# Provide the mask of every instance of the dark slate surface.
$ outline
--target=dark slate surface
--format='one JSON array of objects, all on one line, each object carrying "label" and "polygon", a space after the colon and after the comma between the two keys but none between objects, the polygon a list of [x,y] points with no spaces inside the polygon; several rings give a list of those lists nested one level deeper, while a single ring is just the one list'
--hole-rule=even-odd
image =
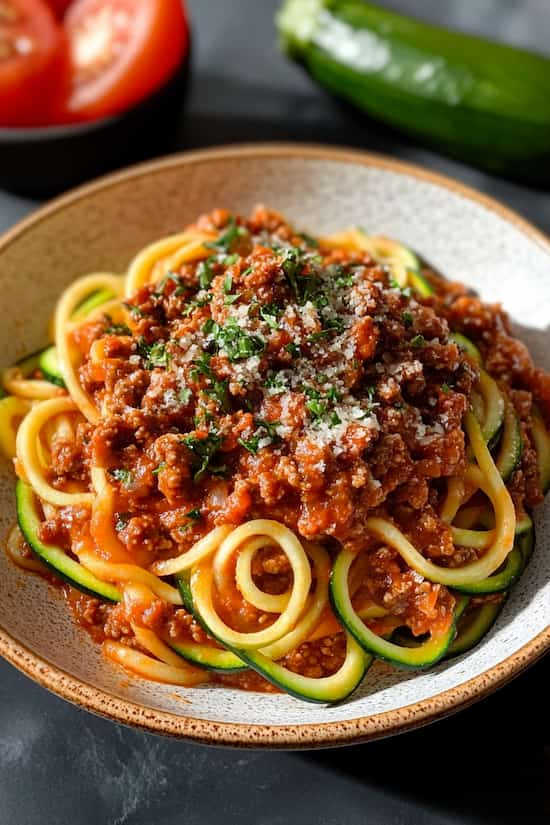
[{"label": "dark slate surface", "polygon": [[[543,813],[543,755],[549,756],[548,711],[549,658],[545,659],[496,694],[464,712],[422,730],[377,743],[316,753],[232,751],[188,745],[127,729],[73,708],[35,685],[4,662],[0,662],[0,825],[208,825],[220,822],[243,825],[464,825],[483,823],[540,823],[547,821]],[[190,4],[195,30],[195,66],[190,103],[177,140],[182,148],[228,142],[278,139],[342,143],[390,153],[450,174],[508,203],[543,229],[550,232],[550,197],[546,194],[492,178],[414,146],[383,129],[352,117],[319,92],[297,68],[285,63],[273,45],[272,15],[277,3],[270,0],[193,0]],[[437,0],[387,0],[392,7],[524,45],[550,49],[550,7],[547,0],[462,0],[454,3]],[[0,230],[8,227],[37,205],[33,201],[0,192]]]}]

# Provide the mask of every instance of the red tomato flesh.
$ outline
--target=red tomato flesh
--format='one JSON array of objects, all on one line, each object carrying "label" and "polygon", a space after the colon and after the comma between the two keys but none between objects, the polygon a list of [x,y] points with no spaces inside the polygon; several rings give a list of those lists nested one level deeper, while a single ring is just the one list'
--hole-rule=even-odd
[{"label": "red tomato flesh", "polygon": [[52,108],[61,93],[67,78],[67,57],[65,36],[61,28],[57,25],[49,8],[40,0],[0,0],[0,126],[33,126],[46,124],[51,116]]},{"label": "red tomato flesh", "polygon": [[51,9],[58,20],[61,20],[64,14],[71,2],[71,0],[46,0],[47,4]]},{"label": "red tomato flesh", "polygon": [[90,120],[115,114],[130,107],[146,97],[162,85],[176,70],[187,50],[188,44],[188,30],[181,0],[77,0],[69,8],[65,17],[65,27],[68,36],[72,66],[72,86],[66,106],[67,120]]}]

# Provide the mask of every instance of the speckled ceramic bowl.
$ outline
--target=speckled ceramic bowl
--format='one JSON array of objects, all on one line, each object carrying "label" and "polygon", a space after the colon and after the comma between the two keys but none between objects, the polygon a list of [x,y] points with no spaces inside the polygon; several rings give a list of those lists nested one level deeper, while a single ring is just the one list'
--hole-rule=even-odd
[{"label": "speckled ceramic bowl", "polygon": [[[538,231],[500,205],[452,181],[388,159],[328,148],[268,145],[195,152],[135,168],[86,187],[52,203],[8,233],[0,243],[1,326],[0,333],[1,366],[45,343],[47,322],[60,290],[78,275],[93,270],[122,270],[138,248],[158,237],[176,231],[199,213],[219,204],[243,213],[260,201],[282,211],[306,230],[317,233],[359,224],[371,231],[401,238],[446,275],[473,284],[487,301],[502,301],[512,314],[519,336],[526,342],[538,363],[550,370],[550,244]],[[53,692],[90,710],[141,728],[203,742],[244,746],[317,747],[362,741],[403,731],[462,708],[506,682],[550,648],[550,501],[536,512],[537,546],[533,559],[489,635],[472,652],[426,672],[404,672],[376,662],[351,700],[333,707],[311,705],[283,695],[249,694],[219,687],[181,689],[147,682],[128,676],[104,660],[85,633],[74,626],[60,596],[39,578],[20,572],[0,553],[0,651],[9,661]],[[5,462],[0,467],[0,539],[15,521],[12,471]]]}]

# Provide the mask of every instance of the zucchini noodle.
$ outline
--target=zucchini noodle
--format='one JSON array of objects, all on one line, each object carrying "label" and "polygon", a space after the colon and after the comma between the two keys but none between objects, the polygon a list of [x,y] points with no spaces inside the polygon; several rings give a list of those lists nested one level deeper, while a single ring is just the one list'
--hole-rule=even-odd
[{"label": "zucchini noodle", "polygon": [[79,555],[79,560],[83,567],[88,570],[99,579],[108,582],[129,582],[143,584],[159,597],[171,605],[182,605],[182,600],[178,590],[143,568],[133,564],[119,563],[113,563],[105,561],[89,551],[83,550]]},{"label": "zucchini noodle", "polygon": [[43,400],[58,397],[62,392],[60,388],[44,380],[25,378],[17,366],[3,370],[2,377],[2,383],[4,388],[9,394],[13,396],[31,400]]},{"label": "zucchini noodle", "polygon": [[97,311],[106,309],[106,305],[111,303],[116,296],[115,292],[108,288],[101,288],[82,301],[75,309],[71,316],[71,324],[77,323],[91,316]]},{"label": "zucchini noodle", "polygon": [[[260,538],[246,542],[240,550],[237,558],[235,579],[238,589],[245,600],[260,610],[272,613],[283,612],[288,604],[290,592],[279,594],[268,594],[259,589],[252,578],[252,562],[257,550],[266,546],[265,540],[261,537]],[[273,546],[267,543],[267,547]],[[215,583],[219,586],[217,579]]]},{"label": "zucchini noodle", "polygon": [[455,545],[480,549],[484,549],[492,545],[494,541],[495,535],[493,530],[480,531],[452,526],[452,533]]},{"label": "zucchini noodle", "polygon": [[77,408],[71,397],[63,396],[58,398],[44,401],[33,407],[23,420],[17,433],[16,444],[17,457],[22,467],[26,478],[40,498],[56,506],[79,505],[92,505],[95,496],[90,492],[71,493],[56,489],[49,484],[39,457],[38,442],[41,431],[52,418],[63,414],[77,412]]},{"label": "zucchini noodle", "polygon": [[441,520],[450,524],[455,517],[464,500],[465,494],[465,486],[462,478],[454,477],[449,480],[447,487],[447,493],[440,514]]},{"label": "zucchini noodle", "polygon": [[494,507],[496,524],[492,543],[481,558],[462,567],[450,569],[439,566],[424,558],[393,523],[377,517],[367,519],[366,526],[375,535],[398,551],[408,565],[430,581],[450,586],[468,584],[487,577],[496,571],[513,548],[516,518],[512,500],[496,468],[486,444],[475,416],[469,411],[465,419],[466,430],[479,466],[479,486],[483,486]]},{"label": "zucchini noodle", "polygon": [[222,543],[230,534],[233,528],[227,525],[223,525],[215,528],[184,553],[177,557],[163,561],[156,562],[151,567],[152,572],[162,576],[177,574],[189,569],[196,564],[214,553]]},{"label": "zucchini noodle", "polygon": [[139,253],[130,264],[125,282],[125,293],[128,298],[134,295],[140,288],[149,283],[158,281],[173,269],[178,269],[185,263],[209,256],[209,250],[202,244],[215,238],[214,234],[200,233],[196,232],[185,232],[167,237],[148,246]]},{"label": "zucchini noodle", "polygon": [[329,676],[319,677],[310,677],[295,673],[275,662],[271,662],[268,657],[256,650],[248,653],[240,651],[244,660],[270,674],[269,678],[277,684],[284,684],[287,692],[300,698],[314,696],[313,702],[333,702],[335,696],[342,690],[344,699],[349,693],[349,683],[356,685],[361,679],[372,659],[367,659],[364,652],[351,635],[346,632],[346,648],[344,661],[338,670]]},{"label": "zucchini noodle", "polygon": [[109,290],[116,294],[120,294],[122,287],[121,277],[112,274],[98,273],[83,277],[78,280],[64,292],[57,306],[55,316],[55,340],[59,365],[64,382],[71,397],[86,419],[93,423],[97,423],[100,419],[100,413],[90,395],[82,388],[77,373],[77,358],[70,340],[71,326],[71,318],[78,307],[87,296],[100,290]]},{"label": "zucchini noodle", "polygon": [[14,458],[16,455],[16,438],[19,424],[31,408],[31,402],[25,398],[10,396],[0,400],[0,447],[7,458]]},{"label": "zucchini noodle", "polygon": [[494,519],[490,510],[486,505],[479,505],[477,506],[470,506],[461,508],[454,520],[454,525],[459,528],[469,529],[478,523],[488,529],[492,529],[494,525]]},{"label": "zucchini noodle", "polygon": [[191,687],[208,681],[208,675],[203,672],[193,672],[189,669],[165,663],[144,654],[124,644],[107,639],[103,644],[103,651],[108,659],[120,665],[127,670],[145,679],[164,683]]},{"label": "zucchini noodle", "polygon": [[311,570],[305,551],[295,535],[280,523],[265,519],[260,519],[243,524],[233,530],[220,546],[217,553],[222,555],[236,550],[245,539],[259,535],[266,536],[281,548],[287,557],[293,572],[293,581],[290,598],[284,610],[272,625],[262,630],[250,633],[243,633],[232,629],[220,618],[214,606],[212,597],[213,575],[212,567],[203,561],[192,570],[191,585],[198,611],[215,637],[222,639],[224,643],[245,649],[257,649],[277,641],[292,629],[302,613],[305,606],[311,584]]},{"label": "zucchini noodle", "polygon": [[203,671],[187,666],[179,656],[161,640],[158,637],[154,632],[133,623],[132,629],[139,644],[160,661],[179,669],[189,674],[190,679],[197,679],[191,683],[197,684],[201,682],[207,681]]},{"label": "zucchini noodle", "polygon": [[320,618],[328,603],[328,585],[330,574],[331,564],[329,554],[319,545],[309,542],[304,546],[313,563],[313,569],[315,577],[315,589],[307,604],[303,614],[293,629],[280,639],[265,647],[260,651],[265,657],[275,660],[282,658],[309,638],[311,632],[319,622]]},{"label": "zucchini noodle", "polygon": [[487,441],[491,440],[499,430],[503,423],[505,410],[505,404],[504,399],[495,381],[485,370],[481,369],[479,379],[479,388],[484,404],[484,417],[480,424],[483,435]]}]

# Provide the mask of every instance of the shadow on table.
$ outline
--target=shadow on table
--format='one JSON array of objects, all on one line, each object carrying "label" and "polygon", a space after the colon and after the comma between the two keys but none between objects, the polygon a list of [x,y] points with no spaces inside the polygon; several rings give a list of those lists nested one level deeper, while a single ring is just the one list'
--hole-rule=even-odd
[{"label": "shadow on table", "polygon": [[[405,158],[414,156],[416,148],[394,130],[368,118],[350,107],[327,97],[308,97],[239,83],[217,76],[203,76],[195,80],[192,110],[183,116],[180,125],[179,142],[184,149],[239,142],[294,141],[348,145],[376,152],[389,152]],[[214,99],[211,93],[212,88],[216,90]]]},{"label": "shadow on table", "polygon": [[441,815],[441,822],[480,823],[507,825],[542,825],[544,776],[543,745],[547,720],[540,718],[542,691],[550,675],[550,660],[546,659],[492,697],[454,716],[422,729],[389,739],[357,746],[295,755],[327,771],[348,775],[356,782],[402,799],[404,805],[414,803]]}]

